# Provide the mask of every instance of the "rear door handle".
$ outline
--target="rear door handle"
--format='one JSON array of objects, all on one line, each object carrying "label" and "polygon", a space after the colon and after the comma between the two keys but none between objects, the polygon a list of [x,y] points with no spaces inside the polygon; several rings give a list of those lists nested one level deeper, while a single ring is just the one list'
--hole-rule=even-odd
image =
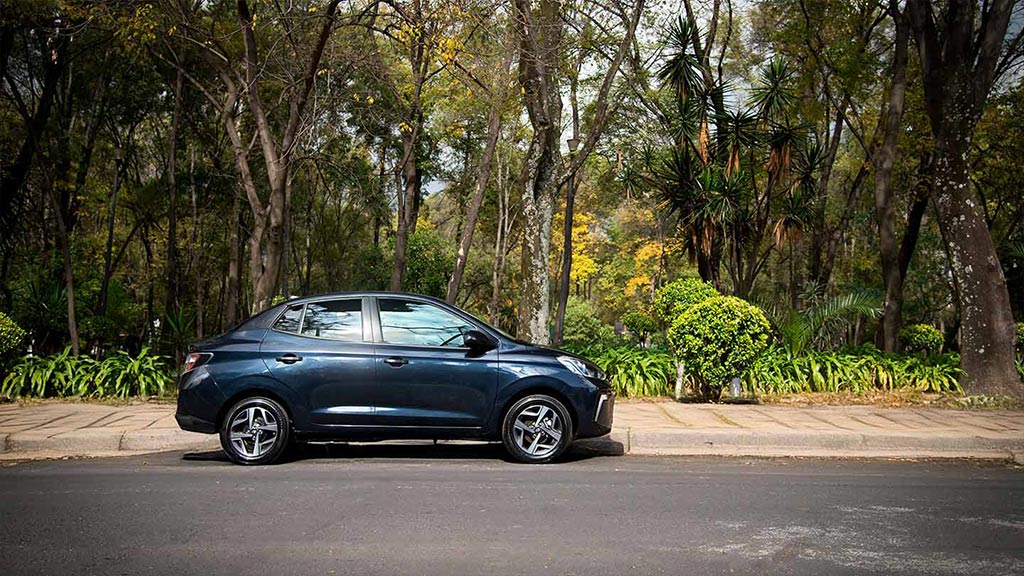
[{"label": "rear door handle", "polygon": [[385,363],[395,368],[399,368],[409,363],[407,359],[400,357],[389,357],[384,359]]},{"label": "rear door handle", "polygon": [[293,364],[302,361],[302,357],[294,354],[289,353],[277,357],[275,361],[286,364]]}]

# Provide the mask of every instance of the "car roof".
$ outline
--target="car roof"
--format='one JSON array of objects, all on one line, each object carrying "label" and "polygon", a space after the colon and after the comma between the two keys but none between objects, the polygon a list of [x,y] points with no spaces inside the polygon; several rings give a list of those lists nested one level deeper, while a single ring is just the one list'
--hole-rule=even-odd
[{"label": "car roof", "polygon": [[341,292],[327,293],[293,298],[273,306],[247,319],[230,331],[239,331],[269,328],[286,307],[336,298],[390,297],[399,297],[431,302],[446,307],[450,308],[465,314],[461,309],[451,305],[440,299],[430,296],[412,293],[379,291],[360,291],[358,292]]},{"label": "car roof", "polygon": [[435,297],[420,294],[400,292],[378,291],[354,291],[350,292],[337,292],[298,297],[294,297],[280,304],[290,305],[310,302],[333,298],[379,297],[406,297],[425,300],[445,305],[448,305],[445,301]]}]

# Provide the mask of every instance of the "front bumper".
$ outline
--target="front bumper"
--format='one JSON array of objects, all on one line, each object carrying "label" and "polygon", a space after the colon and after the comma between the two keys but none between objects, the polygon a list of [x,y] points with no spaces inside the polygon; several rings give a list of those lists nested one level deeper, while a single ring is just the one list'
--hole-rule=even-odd
[{"label": "front bumper", "polygon": [[610,433],[612,428],[615,397],[613,389],[601,389],[595,394],[585,420],[581,417],[577,438],[587,438],[601,436]]}]

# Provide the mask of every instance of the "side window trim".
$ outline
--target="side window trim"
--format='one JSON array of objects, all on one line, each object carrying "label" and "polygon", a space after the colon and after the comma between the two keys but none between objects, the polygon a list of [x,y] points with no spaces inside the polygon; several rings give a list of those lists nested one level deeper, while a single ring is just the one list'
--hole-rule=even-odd
[{"label": "side window trim", "polygon": [[364,296],[360,298],[362,314],[361,323],[362,341],[365,343],[375,343],[376,341],[373,330],[373,319],[375,307],[370,297]]},{"label": "side window trim", "polygon": [[[277,317],[271,326],[271,330],[280,333],[303,338],[353,344],[367,344],[375,342],[374,336],[372,332],[372,323],[368,322],[367,315],[373,313],[370,302],[371,298],[352,296],[350,297],[328,297],[304,302],[301,306],[300,320],[296,331],[292,332],[280,330],[275,327],[277,323],[292,307],[286,307],[282,313]],[[338,301],[336,300],[359,300],[361,304],[361,339],[357,341],[353,340],[343,340],[321,337],[302,333],[306,318],[306,313],[309,304],[316,304],[322,302]]]},{"label": "side window trim", "polygon": [[382,344],[384,343],[380,318],[379,313],[379,307],[378,298],[375,296],[367,298],[370,306],[371,341],[377,344]]}]

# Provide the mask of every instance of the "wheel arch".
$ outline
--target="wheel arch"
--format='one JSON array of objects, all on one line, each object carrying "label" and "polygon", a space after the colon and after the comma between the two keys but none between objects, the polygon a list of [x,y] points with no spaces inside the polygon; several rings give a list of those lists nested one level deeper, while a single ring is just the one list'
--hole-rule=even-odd
[{"label": "wheel arch", "polygon": [[510,395],[502,404],[500,410],[497,414],[496,431],[500,435],[505,418],[512,406],[521,399],[534,394],[542,394],[550,396],[562,403],[568,412],[572,423],[573,437],[579,432],[579,417],[575,405],[563,391],[557,381],[539,380],[526,383],[519,389]]},{"label": "wheel arch", "polygon": [[247,387],[236,392],[225,401],[218,412],[216,422],[216,430],[220,430],[224,420],[231,408],[241,401],[249,398],[258,397],[265,397],[278,403],[284,410],[289,420],[289,426],[294,430],[295,422],[292,408],[287,400],[280,394],[267,387]]}]

